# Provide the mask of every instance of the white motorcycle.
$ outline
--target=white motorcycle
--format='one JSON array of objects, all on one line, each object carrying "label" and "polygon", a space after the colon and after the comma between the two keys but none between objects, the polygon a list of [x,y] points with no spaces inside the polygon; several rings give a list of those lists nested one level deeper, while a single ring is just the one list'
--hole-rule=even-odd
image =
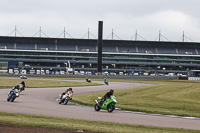
[{"label": "white motorcycle", "polygon": [[70,100],[72,100],[73,93],[70,91],[65,94],[63,95],[60,94],[58,99],[55,100],[60,104],[64,103],[62,104],[66,105],[69,101]]}]

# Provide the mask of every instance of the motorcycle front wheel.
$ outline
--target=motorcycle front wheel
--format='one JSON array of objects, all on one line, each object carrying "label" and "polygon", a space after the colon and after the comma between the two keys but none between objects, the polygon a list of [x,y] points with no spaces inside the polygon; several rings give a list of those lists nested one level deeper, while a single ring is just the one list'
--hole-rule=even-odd
[{"label": "motorcycle front wheel", "polygon": [[7,101],[11,101],[10,100],[8,96]]},{"label": "motorcycle front wheel", "polygon": [[115,109],[115,105],[109,104],[107,109],[109,113],[110,111],[110,113]]},{"label": "motorcycle front wheel", "polygon": [[64,104],[65,105],[68,103],[69,99],[65,99]]},{"label": "motorcycle front wheel", "polygon": [[14,101],[16,97],[13,95],[12,94],[11,101],[12,103]]},{"label": "motorcycle front wheel", "polygon": [[62,99],[58,99],[58,103],[61,104],[62,103]]},{"label": "motorcycle front wheel", "polygon": [[101,109],[99,105],[97,103],[94,108],[96,110],[94,111],[99,111]]}]

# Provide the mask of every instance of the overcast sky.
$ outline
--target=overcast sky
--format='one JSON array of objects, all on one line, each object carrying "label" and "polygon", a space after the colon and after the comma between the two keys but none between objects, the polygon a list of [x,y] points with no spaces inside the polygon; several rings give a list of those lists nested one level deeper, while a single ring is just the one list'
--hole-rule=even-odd
[{"label": "overcast sky", "polygon": [[70,36],[74,38],[87,38],[88,28],[90,32],[90,38],[97,38],[98,34],[98,21],[103,21],[103,39],[111,39],[112,28],[114,35],[114,39],[121,39],[126,40],[135,39],[134,36],[137,30],[139,40],[144,40],[153,41],[158,40],[159,30],[162,36],[162,41],[181,41],[183,33],[183,30],[186,37],[186,41],[191,41],[200,42],[200,0],[0,0],[0,36],[12,36],[16,35],[13,31],[16,24],[17,30],[17,36],[21,36],[21,34],[26,37],[39,36],[38,32],[41,25],[41,29],[46,35],[42,34],[43,37],[60,37],[64,37],[64,34],[60,34],[64,31],[64,26],[66,31],[65,36],[70,38]]}]

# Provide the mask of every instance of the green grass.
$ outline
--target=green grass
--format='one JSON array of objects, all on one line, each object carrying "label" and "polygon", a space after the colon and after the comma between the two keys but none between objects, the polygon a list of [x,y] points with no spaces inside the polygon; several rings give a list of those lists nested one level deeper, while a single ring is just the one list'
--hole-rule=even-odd
[{"label": "green grass", "polygon": [[[119,90],[115,91],[115,95],[118,101],[116,107],[120,108],[124,110],[137,111],[142,112],[159,114],[174,115],[185,116],[196,117],[200,117],[200,82],[182,81],[154,81],[156,80],[150,81],[151,80],[146,81],[138,80],[139,81],[131,80],[123,80],[123,82],[132,82],[151,83],[156,85],[129,89],[123,90]],[[74,99],[73,99],[76,103],[94,106],[94,99],[97,99],[98,96],[102,96],[106,93],[105,92],[101,92],[99,93],[91,94],[74,96]],[[116,81],[118,80],[114,80],[112,81]]]},{"label": "green grass", "polygon": [[12,124],[22,126],[42,127],[46,128],[59,129],[64,129],[81,130],[85,131],[104,132],[111,132],[128,133],[132,132],[137,133],[157,133],[164,132],[169,133],[167,132],[174,133],[191,133],[200,132],[196,130],[179,129],[173,128],[166,128],[149,126],[133,125],[127,124],[123,124],[107,122],[90,121],[86,120],[71,119],[42,116],[29,115],[21,114],[8,113],[0,112],[0,123]]},{"label": "green grass", "polygon": [[11,88],[22,81],[25,81],[26,85],[26,88],[35,88],[42,87],[40,88],[49,87],[68,87],[87,86],[91,86],[98,85],[100,84],[94,83],[79,82],[65,81],[52,80],[52,78],[44,78],[47,80],[43,80],[40,78],[35,78],[21,79],[17,77],[0,77],[0,89]]},{"label": "green grass", "polygon": [[[155,85],[149,86],[115,91],[115,95],[118,102],[116,106],[124,110],[136,111],[143,112],[160,114],[175,115],[183,116],[200,117],[200,82],[188,81],[168,80],[164,81],[160,80],[142,80],[120,79],[109,79],[109,82],[113,81],[118,82],[126,82],[149,83]],[[54,78],[45,78],[48,80],[42,80],[39,78],[30,78],[25,80],[27,87],[61,87],[80,86],[95,85],[99,85],[94,83],[78,82],[61,81],[51,80]],[[75,95],[72,100],[77,103],[92,106],[94,106],[94,99],[97,99],[98,96],[103,96],[106,92],[102,92],[84,95]],[[11,88],[18,83],[22,81],[22,79],[14,77],[0,77],[0,81],[1,83],[0,88]],[[66,79],[65,77],[61,79]],[[91,79],[94,80],[96,79]]]},{"label": "green grass", "polygon": [[[123,90],[118,90],[114,92],[118,102],[116,107],[126,110],[137,111],[142,112],[162,114],[175,115],[196,117],[200,117],[200,82],[188,81],[169,80],[165,81],[159,80],[140,80],[118,79],[109,79],[109,82],[115,81],[116,82],[130,82],[155,84],[151,86],[141,87]],[[78,129],[100,132],[158,132],[197,132],[193,130],[174,129],[168,128],[162,128],[146,126],[131,125],[125,124],[120,124],[104,122],[97,122],[81,120],[59,118],[38,116],[17,114],[4,113],[0,113],[0,123],[16,124],[19,125],[30,126],[45,127],[59,129],[71,129],[80,130]],[[30,79],[24,80],[29,87],[58,87],[95,85],[94,83],[78,82],[59,81],[53,80],[42,80],[39,78],[28,78]],[[106,93],[101,91],[100,93],[96,93],[84,95],[76,95],[72,98],[74,102],[92,106],[94,106],[94,99],[97,99],[98,96],[102,96]],[[0,77],[1,88],[12,87],[23,80],[16,78],[4,77]]]}]

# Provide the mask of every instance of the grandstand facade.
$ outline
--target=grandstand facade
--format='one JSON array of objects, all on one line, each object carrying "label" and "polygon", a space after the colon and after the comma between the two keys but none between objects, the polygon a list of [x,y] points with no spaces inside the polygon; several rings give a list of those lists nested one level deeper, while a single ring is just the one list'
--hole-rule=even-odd
[{"label": "grandstand facade", "polygon": [[[26,69],[28,72],[32,69],[46,69],[58,71],[62,69],[64,70],[68,67],[70,67],[77,71],[90,71],[94,74],[97,70],[97,63],[98,51],[97,40],[93,39],[80,39],[58,38],[48,38],[26,37],[10,37],[0,36],[0,68],[15,69]],[[118,40],[103,40],[102,51],[102,70],[110,72],[122,72],[130,74],[131,73],[144,71],[154,73],[156,71],[185,72],[191,70],[195,70],[200,69],[200,43],[188,42],[174,42],[152,41],[140,41]]]}]

